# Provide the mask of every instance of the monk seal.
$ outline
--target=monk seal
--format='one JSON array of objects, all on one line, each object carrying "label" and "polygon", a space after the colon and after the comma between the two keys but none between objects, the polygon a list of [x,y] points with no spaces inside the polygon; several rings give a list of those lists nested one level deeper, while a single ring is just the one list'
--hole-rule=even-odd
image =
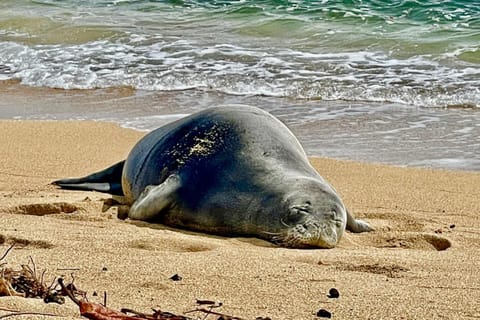
[{"label": "monk seal", "polygon": [[363,232],[372,230],[368,223],[356,219],[349,213],[335,189],[311,166],[303,149],[296,137],[283,123],[269,113],[259,108],[247,106],[225,106],[209,108],[163,126],[149,133],[135,145],[125,160],[106,169],[83,178],[58,180],[53,183],[63,188],[93,190],[124,196],[127,204],[131,206],[128,212],[128,218],[226,236],[249,236],[261,238],[286,247],[303,248],[309,247],[332,248],[337,244],[346,229],[355,232]]}]

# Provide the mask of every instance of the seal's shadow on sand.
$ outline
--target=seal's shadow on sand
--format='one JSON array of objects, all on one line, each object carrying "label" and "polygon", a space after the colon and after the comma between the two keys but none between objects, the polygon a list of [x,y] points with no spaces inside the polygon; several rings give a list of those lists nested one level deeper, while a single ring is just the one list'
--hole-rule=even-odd
[{"label": "seal's shadow on sand", "polygon": [[[438,235],[425,232],[404,232],[400,233],[394,232],[386,232],[382,234],[379,231],[373,236],[372,234],[363,236],[369,238],[373,237],[377,238],[372,243],[363,245],[372,246],[379,248],[404,249],[436,250],[441,251],[446,250],[452,246],[451,240]],[[226,237],[210,234],[175,228],[156,223],[151,223],[135,220],[127,220],[128,223],[139,227],[172,232],[194,237],[198,239],[202,238],[208,241],[208,239],[214,239],[222,241],[237,241],[260,247],[272,248],[281,247],[262,239],[251,237]],[[343,247],[348,248],[351,239],[343,242]],[[312,250],[320,248],[308,248],[303,250]]]},{"label": "seal's shadow on sand", "polygon": [[[156,223],[152,223],[136,220],[126,220],[127,223],[143,228],[148,228],[156,230],[161,230],[184,235],[188,237],[193,241],[195,239],[200,241],[197,242],[209,242],[209,240],[230,241],[236,241],[260,247],[271,248],[281,247],[269,242],[268,241],[253,237],[225,237],[216,235],[175,228],[171,227],[161,224]],[[202,250],[195,250],[198,251],[204,251]]]},{"label": "seal's shadow on sand", "polygon": [[[450,248],[454,245],[446,236],[435,233],[427,232],[429,228],[424,225],[422,221],[417,219],[415,224],[410,223],[408,219],[398,219],[403,215],[392,213],[388,214],[369,214],[369,218],[377,228],[375,232],[359,234],[348,233],[340,243],[341,248],[348,249],[368,246],[395,250],[399,249],[430,250],[442,251]],[[219,241],[227,241],[245,243],[259,247],[272,248],[280,248],[279,246],[262,239],[251,237],[226,237],[170,227],[162,224],[145,222],[140,220],[133,220],[127,219],[126,223],[139,227],[166,231],[187,236],[182,238],[185,243],[161,245],[165,250],[182,251],[200,251],[209,250],[215,247],[214,242]],[[90,221],[94,220],[93,214],[83,214],[87,210],[83,207],[90,202],[83,201],[72,203],[62,202],[40,203],[25,204],[6,208],[7,213],[38,216],[45,216],[54,215],[59,218],[72,219]],[[124,209],[122,204],[111,198],[101,199],[103,213],[109,211],[114,207],[113,215],[117,210],[117,214]],[[144,245],[140,243],[132,244],[133,247],[148,249],[155,249],[145,241]],[[446,230],[442,233],[447,233],[452,230]]]}]

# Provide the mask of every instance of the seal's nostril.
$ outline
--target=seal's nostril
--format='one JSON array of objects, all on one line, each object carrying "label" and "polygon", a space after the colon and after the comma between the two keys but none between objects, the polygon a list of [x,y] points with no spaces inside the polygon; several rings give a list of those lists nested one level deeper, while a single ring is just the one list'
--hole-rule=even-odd
[{"label": "seal's nostril", "polygon": [[302,233],[306,231],[307,229],[307,225],[297,225],[296,227],[298,231]]}]

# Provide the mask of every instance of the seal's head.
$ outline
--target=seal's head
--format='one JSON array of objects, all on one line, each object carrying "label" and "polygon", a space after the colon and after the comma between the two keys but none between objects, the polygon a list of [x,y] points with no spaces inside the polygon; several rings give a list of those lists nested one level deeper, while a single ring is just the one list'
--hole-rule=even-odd
[{"label": "seal's head", "polygon": [[274,234],[271,240],[282,245],[282,246],[300,248],[334,248],[342,236],[346,227],[347,215],[345,207],[335,191],[325,182],[321,183],[309,179],[298,184],[294,191],[286,195],[284,199],[284,213],[281,214],[280,222],[284,228],[279,232]]}]

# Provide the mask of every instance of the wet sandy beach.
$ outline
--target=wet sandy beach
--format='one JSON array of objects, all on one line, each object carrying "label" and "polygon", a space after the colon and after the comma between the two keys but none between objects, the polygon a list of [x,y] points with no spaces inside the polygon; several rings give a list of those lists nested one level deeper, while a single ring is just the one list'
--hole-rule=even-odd
[{"label": "wet sandy beach", "polygon": [[[13,243],[19,243],[8,255],[5,262],[15,268],[33,259],[39,269],[46,269],[45,279],[63,275],[68,279],[73,271],[76,286],[87,292],[90,300],[101,302],[104,290],[108,293],[108,304],[113,308],[125,307],[148,313],[152,307],[180,314],[195,308],[196,298],[222,302],[223,306],[216,311],[248,319],[261,316],[276,319],[317,319],[316,312],[322,308],[331,312],[336,319],[472,319],[480,316],[478,277],[480,238],[479,202],[480,174],[472,172],[408,168],[315,158],[311,158],[312,164],[341,194],[346,204],[357,216],[367,220],[376,228],[375,232],[364,234],[346,234],[337,248],[329,250],[301,250],[280,248],[256,239],[224,238],[117,219],[115,207],[104,211],[104,200],[109,196],[97,193],[66,191],[55,188],[49,182],[60,177],[82,175],[105,167],[124,158],[132,146],[144,133],[122,128],[110,123],[82,121],[0,121],[2,160],[0,164],[0,235],[5,239],[0,248],[1,254]],[[72,303],[61,306],[46,305],[42,301],[15,297],[1,297],[0,307],[26,311],[50,312],[68,319],[78,319],[78,311]],[[341,298],[333,299],[326,297],[330,288],[338,288]],[[173,281],[169,278],[175,274],[181,275],[182,281]]]}]

